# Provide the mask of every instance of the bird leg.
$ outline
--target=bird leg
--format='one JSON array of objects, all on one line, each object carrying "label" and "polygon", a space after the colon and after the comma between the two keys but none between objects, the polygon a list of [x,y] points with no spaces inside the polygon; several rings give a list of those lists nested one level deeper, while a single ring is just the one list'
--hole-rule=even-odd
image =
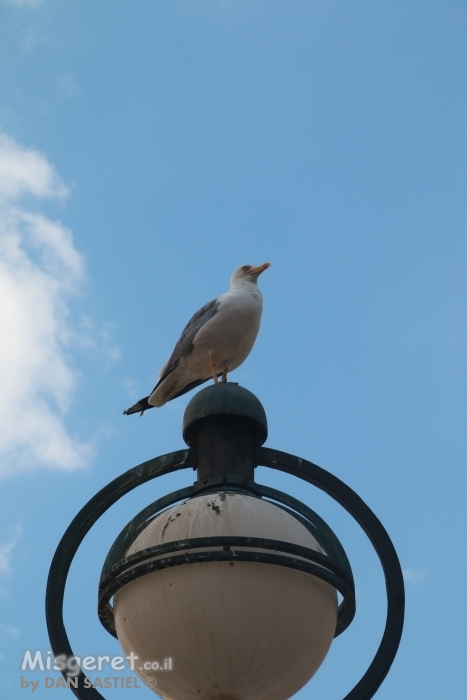
[{"label": "bird leg", "polygon": [[225,367],[222,373],[222,382],[225,383],[227,382],[227,374],[228,370],[227,367]]},{"label": "bird leg", "polygon": [[210,358],[209,362],[211,371],[215,384],[218,384],[218,380],[216,371],[216,367],[213,353],[210,353]]}]

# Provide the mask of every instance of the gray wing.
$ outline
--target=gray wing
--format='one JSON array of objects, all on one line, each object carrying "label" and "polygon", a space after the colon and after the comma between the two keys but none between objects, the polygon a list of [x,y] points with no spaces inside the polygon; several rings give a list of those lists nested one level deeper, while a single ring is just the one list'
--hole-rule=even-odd
[{"label": "gray wing", "polygon": [[220,303],[218,297],[206,304],[194,314],[185,327],[179,339],[176,344],[172,354],[167,363],[161,376],[152,393],[176,368],[182,358],[187,356],[193,349],[193,341],[197,333],[205,324],[209,320],[214,317],[217,312]]}]

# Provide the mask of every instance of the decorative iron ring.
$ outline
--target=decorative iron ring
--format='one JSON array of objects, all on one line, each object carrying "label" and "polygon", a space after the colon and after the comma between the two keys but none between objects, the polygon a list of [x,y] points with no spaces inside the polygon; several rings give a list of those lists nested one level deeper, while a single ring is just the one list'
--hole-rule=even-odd
[{"label": "decorative iron ring", "polygon": [[[192,450],[186,449],[157,457],[128,470],[101,489],[77,514],[65,532],[55,552],[49,572],[46,593],[46,618],[49,637],[54,657],[62,655],[74,658],[74,653],[70,645],[63,620],[63,607],[66,582],[71,564],[78,549],[86,535],[99,518],[122,497],[138,486],[148,481],[184,468],[192,468],[194,462]],[[78,675],[77,689],[72,684],[70,688],[79,700],[105,700],[104,696],[96,689],[85,685],[86,676],[81,669]],[[66,669],[61,673],[67,681]]]},{"label": "decorative iron ring", "polygon": [[[403,629],[405,594],[401,568],[396,552],[386,531],[372,511],[354,491],[331,473],[308,461],[286,453],[262,447],[258,451],[256,464],[284,471],[304,480],[325,492],[342,506],[358,523],[370,540],[380,560],[385,578],[388,604],[386,624],[382,639],[374,659],[361,679],[343,700],[371,700],[389,671],[398,649]],[[94,496],[80,511],[67,529],[56,550],[49,573],[46,595],[46,614],[49,637],[54,655],[74,656],[65,628],[63,618],[63,606],[66,581],[72,561],[83,539],[101,515],[124,495],[139,485],[157,477],[194,465],[194,455],[191,450],[182,450],[153,459],[129,470],[112,481]],[[72,692],[81,700],[106,700],[95,688],[85,686],[86,675],[80,670],[78,677],[78,688],[71,687]],[[66,670],[61,673],[66,678]]]},{"label": "decorative iron ring", "polygon": [[[109,633],[117,638],[110,599],[121,588],[128,583],[146,574],[174,566],[215,561],[238,561],[273,564],[295,569],[315,576],[327,582],[339,591],[344,599],[339,608],[335,637],[349,626],[355,616],[355,592],[353,582],[342,568],[339,563],[312,549],[291,543],[263,538],[224,536],[218,537],[206,537],[170,542],[142,550],[131,555],[114,566],[101,582],[99,590],[98,614],[102,624]],[[205,551],[174,556],[166,556],[182,550],[198,549],[202,547],[224,547],[221,551]],[[256,550],[249,552],[230,548],[234,547],[250,548]],[[294,555],[300,558],[277,555],[277,551]],[[274,554],[255,551],[258,549],[274,550]]]},{"label": "decorative iron ring", "polygon": [[285,472],[302,479],[324,491],[341,505],[358,523],[369,539],[379,558],[385,578],[387,598],[387,614],[384,632],[376,654],[366,672],[344,700],[370,700],[377,691],[387,674],[396,655],[401,639],[404,621],[405,593],[402,571],[396,551],[388,534],[379,519],[358,495],[346,484],[329,472],[306,460],[277,450],[261,447],[258,451],[257,460],[258,464]]}]

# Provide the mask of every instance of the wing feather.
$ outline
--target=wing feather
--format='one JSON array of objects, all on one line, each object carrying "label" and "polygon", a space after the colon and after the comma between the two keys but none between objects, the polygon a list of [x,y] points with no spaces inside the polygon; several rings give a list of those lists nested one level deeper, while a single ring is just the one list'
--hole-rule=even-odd
[{"label": "wing feather", "polygon": [[153,390],[152,394],[162,382],[175,370],[182,358],[187,356],[193,349],[193,342],[195,337],[198,332],[217,312],[220,303],[218,297],[206,304],[197,311],[188,322],[183,331],[166,365],[162,368],[159,380]]}]

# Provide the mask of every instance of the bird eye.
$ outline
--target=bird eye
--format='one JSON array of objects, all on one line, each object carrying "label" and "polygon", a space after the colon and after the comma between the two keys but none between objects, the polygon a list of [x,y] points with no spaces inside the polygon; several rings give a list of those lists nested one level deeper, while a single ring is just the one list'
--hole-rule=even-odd
[{"label": "bird eye", "polygon": [[246,272],[250,270],[251,268],[251,266],[247,265],[243,265],[241,269]]}]

